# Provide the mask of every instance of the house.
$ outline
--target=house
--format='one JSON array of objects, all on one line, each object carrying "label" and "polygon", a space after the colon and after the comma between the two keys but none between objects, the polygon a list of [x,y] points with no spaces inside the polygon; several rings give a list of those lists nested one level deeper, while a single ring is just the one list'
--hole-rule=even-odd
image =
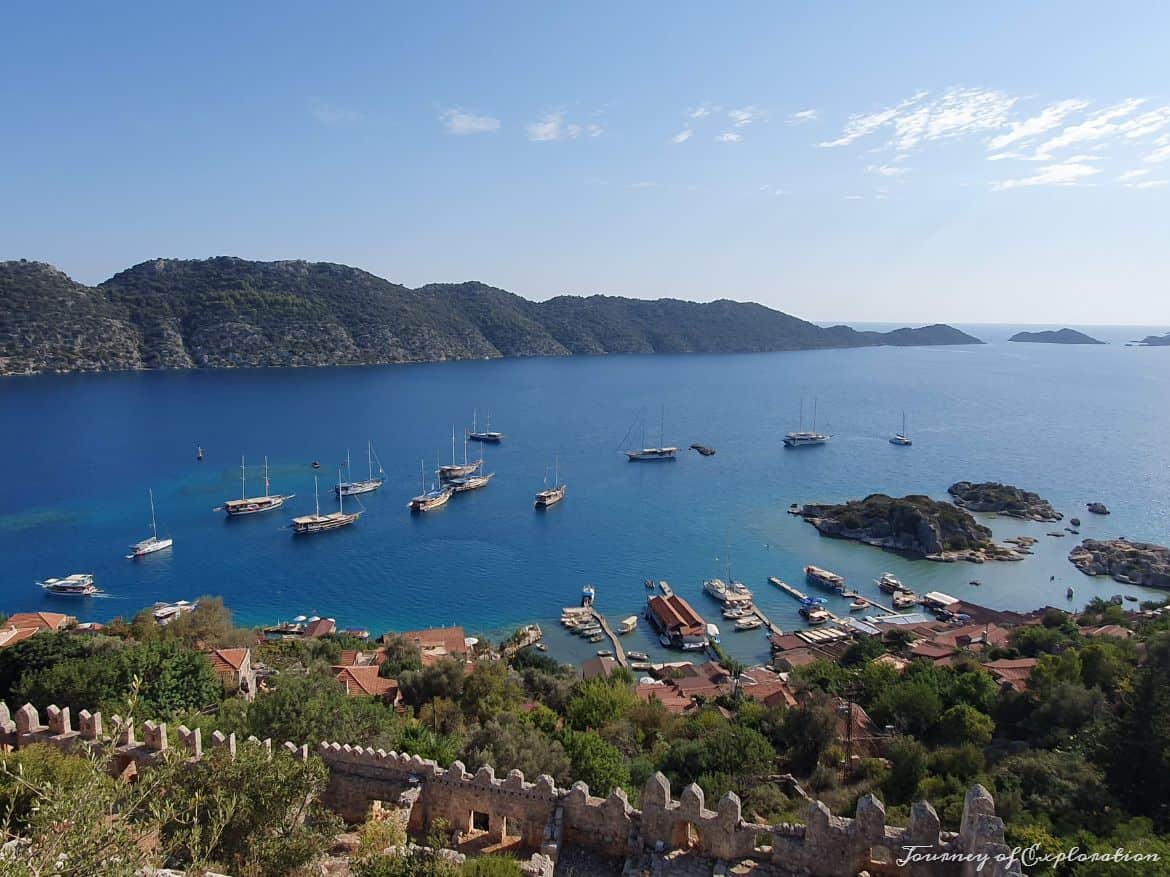
[{"label": "house", "polygon": [[1009,630],[996,624],[969,624],[959,627],[945,629],[931,638],[934,643],[953,646],[958,649],[987,650],[1006,647],[1009,641]]},{"label": "house", "polygon": [[941,665],[949,664],[952,658],[956,655],[958,650],[955,646],[937,642],[932,640],[918,640],[910,645],[908,651],[913,658],[922,658]]},{"label": "house", "polygon": [[634,691],[636,697],[645,702],[650,703],[656,701],[662,704],[665,709],[672,714],[679,715],[697,708],[695,702],[689,698],[682,695],[673,687],[662,682],[638,683]]},{"label": "house", "polygon": [[984,666],[1001,688],[1010,688],[1018,692],[1026,691],[1032,671],[1039,661],[1035,658],[1021,658],[1017,659],[1000,659],[995,661],[987,662]]},{"label": "house", "polygon": [[252,667],[250,648],[211,649],[208,654],[214,671],[226,687],[236,690],[248,700],[253,699],[256,692],[256,670]]},{"label": "house", "polygon": [[334,619],[330,618],[317,618],[310,621],[304,629],[303,636],[306,638],[318,638],[336,633],[336,623]]},{"label": "house", "polygon": [[654,596],[649,599],[647,605],[647,618],[658,632],[667,636],[673,645],[686,649],[700,649],[705,647],[707,642],[706,624],[700,615],[680,596],[672,594],[668,596]]},{"label": "house", "polygon": [[351,697],[376,697],[382,699],[391,705],[397,706],[401,698],[397,680],[380,677],[378,665],[371,664],[363,666],[334,666],[335,679],[343,686],[347,695]]},{"label": "house", "polygon": [[667,684],[676,689],[679,694],[689,699],[700,697],[712,699],[731,691],[731,677],[721,665],[711,660],[699,665],[687,664],[682,666],[666,680]]},{"label": "house", "polygon": [[13,614],[0,628],[0,648],[13,645],[31,637],[40,632],[50,632],[63,630],[78,622],[75,617],[53,612],[26,612]]},{"label": "house", "polygon": [[[460,626],[446,627],[402,632],[401,636],[412,642],[419,648],[422,665],[428,666],[448,657],[466,658],[468,651],[464,629]],[[387,634],[383,637],[383,641],[394,635]]]},{"label": "house", "polygon": [[581,665],[581,674],[583,679],[587,680],[599,677],[608,677],[619,665],[617,661],[611,657],[600,656],[585,660]]},{"label": "house", "polygon": [[779,653],[775,659],[775,664],[779,669],[790,671],[813,663],[823,658],[812,649],[806,646],[801,648],[795,648]]},{"label": "house", "polygon": [[1120,639],[1128,639],[1134,635],[1133,631],[1127,628],[1117,624],[1106,624],[1108,625],[1085,627],[1080,627],[1079,630],[1082,636],[1089,638],[1094,637],[1108,637]]},{"label": "house", "polygon": [[886,653],[871,660],[871,664],[888,665],[892,667],[900,674],[904,672],[909,667],[911,662],[907,659],[890,653]]},{"label": "house", "polygon": [[798,702],[796,695],[785,675],[779,674],[766,667],[756,667],[745,671],[741,676],[739,682],[739,691],[746,697],[754,700],[770,708],[779,706],[788,707],[795,707]]}]

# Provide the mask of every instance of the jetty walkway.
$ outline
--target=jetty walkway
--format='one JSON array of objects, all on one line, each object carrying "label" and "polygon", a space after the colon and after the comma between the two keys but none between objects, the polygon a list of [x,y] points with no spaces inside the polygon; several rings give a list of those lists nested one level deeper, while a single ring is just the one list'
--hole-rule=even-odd
[{"label": "jetty walkway", "polygon": [[613,647],[614,658],[619,665],[626,668],[628,664],[624,649],[620,642],[618,637],[612,629],[604,616],[591,603],[588,608],[591,616],[597,621],[601,628],[603,633],[607,636],[612,643]]}]

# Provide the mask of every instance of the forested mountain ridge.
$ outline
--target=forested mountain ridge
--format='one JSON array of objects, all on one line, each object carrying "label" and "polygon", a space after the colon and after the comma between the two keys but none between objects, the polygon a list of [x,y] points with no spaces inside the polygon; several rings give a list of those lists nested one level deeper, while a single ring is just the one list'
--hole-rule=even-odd
[{"label": "forested mountain ridge", "polygon": [[803,349],[981,343],[975,338],[943,324],[891,332],[861,332],[842,326],[824,328],[758,304],[721,300],[704,304],[673,299],[646,300],[604,296],[559,296],[539,303],[481,283],[430,284],[414,290],[346,265],[298,261],[256,262],[228,256],[201,260],[152,260],[128,268],[95,287],[86,287],[49,265],[21,260],[0,263],[0,373],[212,367],[349,365],[523,356],[623,353],[749,352]]}]

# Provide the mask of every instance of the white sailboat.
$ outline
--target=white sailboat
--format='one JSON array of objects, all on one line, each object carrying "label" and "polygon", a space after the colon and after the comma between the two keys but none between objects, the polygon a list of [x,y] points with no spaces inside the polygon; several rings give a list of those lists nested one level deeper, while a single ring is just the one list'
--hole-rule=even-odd
[{"label": "white sailboat", "polygon": [[[373,492],[380,488],[384,482],[384,471],[379,459],[378,477],[374,478],[373,461],[377,458],[372,449],[372,441],[368,441],[368,479],[356,481],[342,481],[334,488],[335,492],[342,496],[349,496]],[[347,449],[346,474],[351,477],[352,472],[349,452]]]},{"label": "white sailboat", "polygon": [[173,539],[169,537],[162,539],[158,537],[155,509],[152,489],[148,489],[148,494],[150,499],[152,536],[138,542],[131,546],[131,554],[127,555],[127,559],[134,559],[166,549],[171,548],[173,544]]},{"label": "white sailboat", "polygon": [[902,430],[889,439],[891,444],[902,446],[908,446],[912,445],[912,441],[908,436],[906,426],[906,418],[904,410],[902,413]]},{"label": "white sailboat", "polygon": [[547,508],[563,500],[568,485],[559,483],[559,457],[556,457],[554,465],[554,484],[552,488],[547,487],[547,468],[545,478],[545,488],[538,492],[535,497],[535,508]]},{"label": "white sailboat", "polygon": [[493,443],[499,443],[504,437],[502,433],[491,430],[491,418],[489,413],[487,421],[487,430],[483,431],[479,431],[477,427],[477,410],[473,410],[473,425],[471,430],[467,432],[467,438],[474,441]]},{"label": "white sailboat", "polygon": [[792,448],[825,444],[832,436],[824,434],[816,432],[817,407],[817,401],[814,397],[814,407],[812,429],[808,431],[803,430],[803,407],[804,403],[802,397],[800,413],[800,422],[798,431],[787,433],[783,441],[786,447]]},{"label": "white sailboat", "polygon": [[[663,446],[664,430],[664,405],[660,417],[660,443],[658,447],[643,447],[639,449],[624,452],[630,462],[671,461],[676,459],[678,447]],[[642,444],[645,445],[645,419],[643,415],[642,422]]]}]

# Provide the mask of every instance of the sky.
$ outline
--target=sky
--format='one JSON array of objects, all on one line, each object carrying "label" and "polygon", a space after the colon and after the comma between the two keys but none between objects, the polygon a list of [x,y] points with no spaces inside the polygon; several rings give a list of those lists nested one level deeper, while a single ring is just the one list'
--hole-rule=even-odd
[{"label": "sky", "polygon": [[405,285],[477,279],[537,300],[567,294],[753,300],[812,320],[1146,325],[1170,322],[1170,3],[910,3],[336,4],[289,2],[169,4],[14,4],[5,9],[0,71],[0,257],[46,260],[87,284],[152,258],[303,259],[351,264]]}]

